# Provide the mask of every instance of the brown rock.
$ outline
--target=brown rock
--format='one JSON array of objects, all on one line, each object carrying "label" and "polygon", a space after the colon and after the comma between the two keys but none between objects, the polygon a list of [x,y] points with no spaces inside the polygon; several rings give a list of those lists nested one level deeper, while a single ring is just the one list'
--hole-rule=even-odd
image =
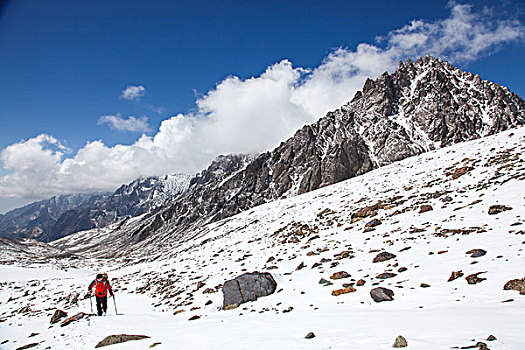
[{"label": "brown rock", "polygon": [[423,213],[430,211],[434,210],[432,209],[434,208],[430,205],[422,205],[419,212],[420,214]]},{"label": "brown rock", "polygon": [[479,273],[472,274],[466,277],[465,279],[467,280],[468,284],[476,284],[481,282],[484,280],[486,280],[486,278],[481,278],[477,276],[480,274],[485,273],[487,272],[477,272]]},{"label": "brown rock", "polygon": [[349,293],[354,292],[357,290],[351,286],[346,288],[334,290],[331,294],[334,296],[338,296],[342,294],[346,294]]},{"label": "brown rock", "polygon": [[63,327],[68,325],[73,322],[77,321],[88,315],[82,312],[68,318],[61,323],[60,326]]},{"label": "brown rock", "polygon": [[16,350],[22,350],[31,348],[35,347],[39,345],[39,343],[32,343],[16,348]]},{"label": "brown rock", "polygon": [[50,323],[52,324],[56,323],[62,318],[67,317],[67,313],[61,310],[57,309],[51,318]]},{"label": "brown rock", "polygon": [[400,348],[407,347],[408,345],[406,339],[402,336],[401,335],[397,337],[393,345],[394,348]]},{"label": "brown rock", "polygon": [[381,279],[385,279],[392,278],[398,275],[394,273],[385,272],[383,273],[382,273],[376,276],[377,278]]},{"label": "brown rock", "polygon": [[139,335],[135,335],[120,334],[116,335],[112,335],[108,336],[98,343],[94,348],[98,348],[102,347],[119,343],[121,343],[134,340],[139,340],[143,339],[150,338],[149,336]]},{"label": "brown rock", "polygon": [[448,280],[448,282],[452,281],[458,278],[463,276],[462,270],[458,270],[460,271],[453,271],[451,275]]},{"label": "brown rock", "polygon": [[305,337],[305,339],[310,339],[315,338],[315,334],[313,332],[309,332]]},{"label": "brown rock", "polygon": [[525,278],[521,278],[523,279],[516,279],[508,281],[504,286],[503,290],[515,290],[519,292],[521,293],[519,294],[525,295]]},{"label": "brown rock", "polygon": [[455,171],[451,174],[446,174],[452,176],[452,179],[456,179],[462,176],[473,169],[472,167],[464,166],[466,167],[456,168]]},{"label": "brown rock", "polygon": [[198,315],[194,315],[196,316],[193,316],[188,319],[189,321],[196,320],[201,318],[202,317]]},{"label": "brown rock", "polygon": [[491,205],[488,212],[489,215],[493,215],[498,214],[505,211],[512,210],[512,207],[508,207],[503,205]]},{"label": "brown rock", "polygon": [[366,227],[373,227],[381,225],[383,223],[378,219],[372,219],[372,220],[368,222],[365,226]]},{"label": "brown rock", "polygon": [[425,283],[421,283],[420,287],[423,288],[428,288],[431,286],[429,284]]},{"label": "brown rock", "polygon": [[359,286],[363,286],[366,282],[365,280],[361,279],[357,281],[356,285]]},{"label": "brown rock", "polygon": [[334,280],[346,278],[350,277],[350,273],[349,275],[346,271],[341,271],[333,274],[333,275],[329,278]]}]

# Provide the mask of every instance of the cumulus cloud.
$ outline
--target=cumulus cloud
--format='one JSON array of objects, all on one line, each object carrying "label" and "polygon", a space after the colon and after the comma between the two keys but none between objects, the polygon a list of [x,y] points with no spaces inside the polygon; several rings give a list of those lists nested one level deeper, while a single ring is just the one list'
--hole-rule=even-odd
[{"label": "cumulus cloud", "polygon": [[144,86],[140,85],[136,86],[131,85],[126,87],[122,92],[120,97],[127,100],[136,100],[145,95],[145,90]]},{"label": "cumulus cloud", "polygon": [[[524,26],[518,21],[495,19],[488,10],[475,14],[469,5],[451,4],[449,17],[435,22],[416,20],[379,38],[375,44],[363,43],[354,48],[339,48],[332,51],[317,68],[294,67],[288,59],[271,65],[259,76],[246,79],[231,76],[220,82],[208,93],[196,97],[195,107],[192,112],[177,115],[163,121],[154,136],[143,135],[131,145],[106,146],[102,141],[90,141],[73,155],[69,155],[59,141],[49,135],[41,135],[12,145],[3,150],[0,155],[4,168],[10,171],[0,179],[0,196],[46,196],[63,193],[113,190],[121,184],[145,175],[159,175],[177,172],[194,173],[202,169],[218,154],[264,151],[273,148],[303,125],[312,122],[350,100],[368,77],[374,78],[385,71],[392,71],[400,60],[430,54],[456,62],[467,62],[493,52],[504,44],[524,37]],[[123,119],[119,115],[103,117],[103,122],[111,126],[136,125],[141,119]],[[130,90],[129,99],[137,98],[146,90],[138,86]]]},{"label": "cumulus cloud", "polygon": [[101,116],[99,119],[98,124],[107,124],[111,128],[115,130],[122,131],[141,132],[145,132],[149,131],[148,122],[148,117],[144,116],[138,118],[131,116],[126,119],[122,118],[120,114],[115,115],[111,115]]}]

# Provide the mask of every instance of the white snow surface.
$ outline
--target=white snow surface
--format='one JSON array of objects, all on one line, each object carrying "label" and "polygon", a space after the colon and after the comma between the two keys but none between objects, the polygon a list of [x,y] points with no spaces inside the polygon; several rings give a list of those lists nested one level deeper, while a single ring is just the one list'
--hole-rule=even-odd
[{"label": "white snow surface", "polygon": [[[167,241],[148,250],[150,255],[138,250],[128,259],[52,259],[46,264],[23,261],[0,265],[0,350],[14,349],[30,343],[39,343],[33,349],[91,349],[106,336],[113,334],[140,334],[151,338],[112,345],[108,349],[145,349],[158,342],[157,349],[390,349],[396,337],[402,334],[407,340],[409,349],[447,349],[472,345],[481,340],[491,349],[525,349],[525,295],[502,289],[506,281],[524,277],[525,217],[525,127],[493,136],[433,151],[386,166],[361,176],[302,195],[262,205],[225,220],[207,225],[183,239]],[[227,280],[251,271],[269,271],[277,282],[277,292],[233,310],[222,310],[222,294],[219,286]],[[118,316],[110,299],[108,317],[89,316],[62,328],[58,323],[50,327],[49,319],[57,307],[72,316],[78,312],[91,313],[90,301],[83,297],[94,275],[101,270],[108,272],[115,290]],[[384,204],[374,217],[383,223],[371,230],[364,227],[373,217],[352,221],[353,212],[380,201]],[[379,285],[395,292],[393,301],[375,303],[368,292]],[[331,291],[363,278],[367,283],[348,294],[332,296]],[[393,253],[397,258],[373,264],[372,259],[381,251]],[[488,215],[489,206],[499,204],[513,208],[495,215]],[[469,285],[464,277],[479,272],[486,280]],[[472,249],[485,249],[486,255],[474,259],[465,253]],[[464,166],[473,168],[455,180],[450,174]],[[329,277],[337,271],[347,271],[352,277],[336,280]],[[375,276],[384,272],[397,273],[395,277],[382,280]],[[464,272],[462,277],[447,283],[452,271]],[[432,205],[433,211],[419,213],[422,204]],[[334,284],[326,287],[318,283],[322,277]],[[99,239],[111,234],[110,230],[97,233]],[[307,332],[315,332],[315,339],[305,339]],[[202,294],[206,288],[216,289],[216,293]],[[332,260],[313,268],[323,258]],[[486,341],[491,333],[498,340]],[[295,270],[302,261],[307,267]],[[421,283],[428,283],[430,288],[420,288]],[[348,257],[338,259],[345,250]],[[197,289],[199,280],[206,286]],[[200,319],[189,321],[196,314]]]}]

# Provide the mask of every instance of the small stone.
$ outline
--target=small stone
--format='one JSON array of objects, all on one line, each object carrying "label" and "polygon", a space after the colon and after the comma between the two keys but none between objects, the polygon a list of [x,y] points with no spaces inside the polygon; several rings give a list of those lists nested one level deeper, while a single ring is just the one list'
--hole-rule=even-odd
[{"label": "small stone", "polygon": [[372,219],[372,220],[368,222],[365,226],[366,227],[373,227],[381,225],[383,223],[378,219]]},{"label": "small stone", "polygon": [[503,289],[506,290],[515,290],[519,292],[521,293],[519,294],[525,295],[525,278],[521,278],[523,279],[514,279],[509,281],[504,285]]},{"label": "small stone", "polygon": [[423,213],[430,211],[434,210],[432,209],[434,208],[430,205],[422,205],[419,212],[420,214]]},{"label": "small stone", "polygon": [[176,315],[180,313],[186,312],[186,310],[182,309],[178,309],[180,310],[177,310],[172,314]]},{"label": "small stone", "polygon": [[158,345],[163,344],[160,342],[156,342],[152,344],[148,347],[151,348],[153,348],[157,346]]},{"label": "small stone", "polygon": [[396,273],[392,273],[384,272],[386,273],[382,273],[376,276],[377,278],[381,279],[385,279],[392,278],[398,275]]},{"label": "small stone", "polygon": [[295,270],[298,271],[304,268],[305,267],[307,266],[303,263],[305,262],[301,262],[296,268]]},{"label": "small stone", "polygon": [[326,284],[330,283],[329,281],[323,278],[321,278],[318,283],[319,284]]},{"label": "small stone", "polygon": [[370,294],[373,300],[376,302],[390,301],[394,300],[393,295],[394,297],[394,293],[392,290],[382,287],[378,287],[371,290],[370,289]]},{"label": "small stone", "polygon": [[341,271],[333,274],[333,275],[329,278],[334,280],[346,278],[350,277],[350,273],[349,275],[346,271]]},{"label": "small stone", "polygon": [[472,274],[466,277],[465,279],[467,280],[468,284],[476,284],[481,282],[484,280],[486,280],[486,278],[484,278],[478,277],[479,274],[486,273],[484,272],[477,272],[479,273]]},{"label": "small stone", "polygon": [[493,341],[498,339],[493,335],[489,335],[489,337],[485,340],[489,341]]},{"label": "small stone", "polygon": [[313,332],[309,332],[305,337],[305,339],[310,339],[315,338],[315,334]]},{"label": "small stone", "polygon": [[452,281],[458,278],[463,276],[462,270],[458,270],[460,271],[453,271],[451,275],[448,280],[448,282]]},{"label": "small stone", "polygon": [[487,253],[485,250],[481,249],[473,249],[468,251],[464,254],[468,254],[473,258],[475,258],[483,256]]},{"label": "small stone", "polygon": [[491,205],[488,212],[489,215],[493,215],[498,214],[505,211],[512,210],[512,207],[508,207],[503,205]]},{"label": "small stone", "polygon": [[189,321],[196,320],[201,318],[202,317],[198,315],[194,315],[196,316],[193,316],[188,319]]},{"label": "small stone", "polygon": [[425,283],[421,283],[420,287],[423,288],[428,288],[431,286],[429,284]]},{"label": "small stone", "polygon": [[356,285],[359,286],[363,286],[366,282],[365,280],[361,279],[357,281]]},{"label": "small stone", "polygon": [[148,338],[150,338],[149,336],[139,335],[135,335],[120,334],[116,335],[112,335],[108,336],[98,343],[95,347],[96,348],[104,347],[110,345],[121,343],[134,340],[140,340]]},{"label": "small stone", "polygon": [[67,317],[67,313],[61,310],[57,309],[53,315],[50,321],[51,324],[57,323],[62,318]]},{"label": "small stone", "polygon": [[395,340],[395,341],[393,345],[394,348],[398,348],[407,347],[408,345],[406,340],[403,336],[399,335]]},{"label": "small stone", "polygon": [[378,254],[377,254],[372,261],[374,263],[386,261],[392,259],[396,257],[396,255],[388,252],[382,252]]}]

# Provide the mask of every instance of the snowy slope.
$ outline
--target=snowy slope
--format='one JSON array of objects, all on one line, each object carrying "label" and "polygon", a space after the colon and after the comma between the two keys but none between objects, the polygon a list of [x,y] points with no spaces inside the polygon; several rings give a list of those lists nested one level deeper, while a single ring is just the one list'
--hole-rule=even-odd
[{"label": "snowy slope", "polygon": [[[524,277],[525,213],[525,131],[524,127],[434,151],[383,167],[361,176],[299,196],[266,204],[221,221],[203,226],[179,240],[158,240],[155,246],[142,247],[126,257],[109,259],[50,259],[47,265],[29,265],[26,261],[0,267],[0,347],[6,350],[37,342],[35,349],[91,349],[107,335],[123,333],[149,335],[149,339],[114,345],[110,349],[143,349],[159,341],[158,349],[390,349],[397,335],[403,335],[408,341],[408,349],[444,349],[467,346],[483,340],[490,349],[525,349],[525,297],[517,292],[502,290],[508,280]],[[108,271],[116,291],[119,315],[110,307],[110,316],[85,318],[66,327],[48,325],[55,308],[66,310],[70,316],[80,311],[90,312],[89,300],[83,298],[88,284],[98,270]],[[222,302],[221,284],[247,271],[269,271],[278,283],[276,293],[228,311],[221,310]],[[375,303],[368,294],[376,285],[393,289],[394,301]],[[367,282],[352,293],[332,297],[331,292],[360,279]],[[109,230],[83,232],[67,237],[82,242],[94,236],[102,241]],[[359,210],[379,202],[376,216],[359,219],[355,215]],[[397,258],[373,264],[372,259],[383,250],[395,254]],[[476,284],[468,284],[465,277],[478,272],[486,279]],[[512,208],[494,215],[488,215],[489,208],[496,204]],[[486,255],[474,259],[465,253],[472,249],[485,249]],[[330,275],[344,270],[352,276],[339,280],[330,280]],[[452,271],[464,272],[463,277],[447,283]],[[376,276],[385,272],[396,273],[394,277],[382,280]],[[334,284],[326,287],[318,283],[322,277]],[[381,225],[365,227],[373,219],[380,219]],[[420,213],[422,205],[431,205],[433,210]],[[316,338],[304,339],[307,332],[315,332]],[[202,294],[206,288],[216,289],[216,293]],[[492,334],[498,339],[493,341],[484,340]],[[422,282],[431,286],[422,289]],[[189,321],[196,314],[200,319]]]}]

